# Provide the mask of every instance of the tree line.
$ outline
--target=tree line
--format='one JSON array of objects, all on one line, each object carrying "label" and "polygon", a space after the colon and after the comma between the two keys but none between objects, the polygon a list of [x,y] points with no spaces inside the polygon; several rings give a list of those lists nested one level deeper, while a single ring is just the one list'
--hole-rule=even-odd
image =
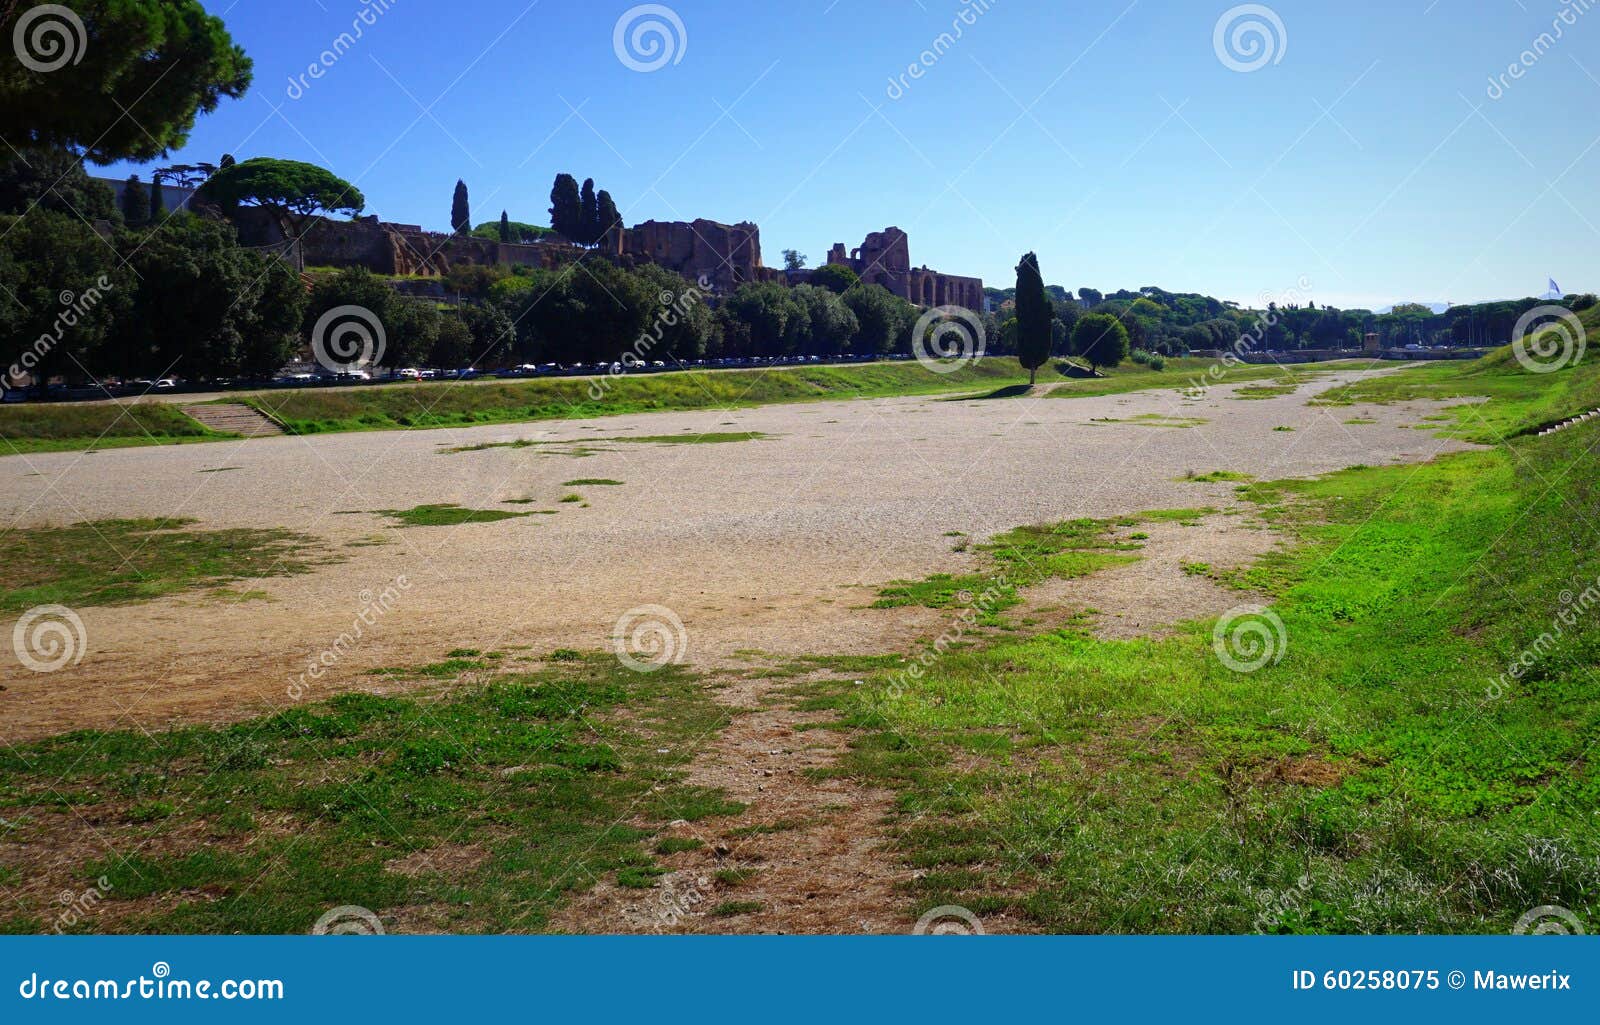
[{"label": "tree line", "polygon": [[[1407,345],[1488,347],[1508,344],[1519,317],[1536,306],[1554,304],[1580,311],[1597,303],[1593,294],[1568,295],[1558,300],[1531,298],[1450,307],[1440,313],[1422,304],[1401,304],[1382,314],[1365,309],[1340,309],[1307,301],[1271,302],[1265,311],[1243,309],[1236,304],[1193,293],[1173,293],[1156,286],[1106,293],[1086,287],[1073,291],[1052,284],[1044,290],[1055,312],[1057,340],[1069,337],[1076,318],[1093,311],[1120,319],[1135,351],[1177,356],[1189,351],[1229,348],[1247,334],[1256,350],[1361,349],[1368,333],[1375,333],[1384,348],[1399,348]],[[986,289],[989,299],[1001,309],[1002,331],[1016,306],[1017,289]]]}]

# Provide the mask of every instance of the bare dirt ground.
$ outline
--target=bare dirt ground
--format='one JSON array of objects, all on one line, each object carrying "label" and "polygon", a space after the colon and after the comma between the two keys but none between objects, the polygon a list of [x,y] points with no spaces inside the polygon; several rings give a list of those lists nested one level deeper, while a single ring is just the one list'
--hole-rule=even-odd
[{"label": "bare dirt ground", "polygon": [[[0,458],[0,521],[19,529],[115,517],[190,517],[199,527],[284,527],[302,532],[343,559],[306,575],[241,582],[254,599],[235,603],[195,591],[144,604],[80,609],[88,641],[81,664],[50,674],[31,674],[9,658],[0,663],[0,740],[15,741],[83,727],[156,729],[179,721],[233,721],[289,704],[288,689],[310,663],[350,631],[368,599],[403,576],[410,586],[308,690],[309,697],[393,685],[366,670],[436,660],[451,648],[601,649],[610,646],[620,616],[641,605],[664,605],[684,623],[684,661],[713,668],[752,648],[777,655],[877,653],[900,650],[940,627],[938,614],[922,609],[866,610],[877,587],[890,580],[971,568],[975,556],[953,550],[953,531],[979,541],[1020,524],[1230,502],[1234,485],[1182,482],[1190,471],[1233,470],[1266,479],[1320,474],[1350,465],[1419,461],[1462,447],[1416,428],[1432,405],[1308,408],[1304,399],[1359,372],[1326,376],[1293,395],[1244,401],[1223,386],[1194,401],[1169,390],[1097,398],[974,400],[923,397],[624,416],[602,420],[427,431],[273,438],[231,443]],[[481,509],[555,511],[496,523],[398,529],[378,511],[446,501]],[[1187,607],[1190,600],[1118,590],[1116,571],[1095,578],[1093,604],[1134,629]],[[770,438],[719,444],[631,444],[602,438],[758,431]],[[450,447],[517,440],[568,443],[447,453]],[[1201,562],[1219,534],[1204,530],[1188,541]],[[1147,426],[1151,415],[1196,418],[1198,427]],[[621,486],[567,485],[576,478],[612,478]]]},{"label": "bare dirt ground", "polygon": [[[1190,482],[1185,476],[1223,469],[1267,479],[1318,474],[1356,463],[1418,461],[1461,447],[1414,428],[1433,406],[1314,409],[1304,399],[1335,383],[1328,377],[1292,395],[1243,401],[1223,387],[1196,401],[1169,391],[1086,399],[963,400],[907,398],[442,431],[270,439],[200,446],[0,459],[0,513],[18,529],[114,517],[193,517],[199,527],[289,527],[342,558],[305,575],[239,582],[254,598],[234,603],[193,591],[146,604],[81,610],[89,645],[80,665],[52,674],[29,674],[8,661],[0,672],[0,740],[15,741],[83,727],[156,728],[179,721],[232,721],[291,703],[289,685],[354,622],[373,594],[406,579],[392,610],[361,630],[306,696],[400,686],[365,670],[437,660],[452,648],[514,649],[531,658],[559,647],[607,648],[625,611],[658,604],[682,621],[679,657],[700,669],[734,718],[689,764],[688,783],[718,788],[747,808],[737,816],[672,825],[664,835],[700,845],[660,857],[670,871],[652,890],[625,889],[603,879],[559,911],[553,929],[589,933],[904,933],[914,928],[906,888],[915,873],[886,845],[893,794],[811,774],[832,764],[851,740],[822,713],[800,710],[791,678],[761,670],[786,656],[908,652],[950,626],[950,611],[866,608],[884,582],[978,567],[971,545],[1020,524],[1208,506],[1218,510],[1191,522],[1159,521],[1121,529],[1144,543],[1138,561],[1032,589],[1014,616],[1043,627],[1073,621],[1109,638],[1161,634],[1180,621],[1215,616],[1248,599],[1212,580],[1257,558],[1278,541],[1234,496],[1235,484]],[[555,511],[496,523],[399,529],[376,511],[442,502],[512,511]],[[461,847],[397,859],[388,869],[401,874],[478,864],[486,852]],[[767,438],[719,444],[634,444],[605,438],[760,431]],[[392,931],[436,931],[437,921],[397,916]],[[541,445],[448,453],[450,447],[520,440]],[[1026,924],[989,915],[988,932],[1023,930]],[[619,485],[572,485],[577,478],[615,479]]]}]

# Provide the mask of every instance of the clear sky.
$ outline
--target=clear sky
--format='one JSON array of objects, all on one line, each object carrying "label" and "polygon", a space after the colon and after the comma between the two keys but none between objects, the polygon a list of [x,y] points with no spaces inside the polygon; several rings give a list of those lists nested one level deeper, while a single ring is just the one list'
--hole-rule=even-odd
[{"label": "clear sky", "polygon": [[[1568,292],[1600,289],[1600,124],[1600,5],[1591,0],[1282,0],[1226,21],[1220,57],[1215,33],[1230,0],[670,0],[683,31],[667,22],[673,60],[647,71],[650,55],[613,40],[628,0],[238,0],[207,3],[256,62],[253,89],[200,121],[179,161],[271,155],[323,163],[357,184],[383,219],[445,228],[455,179],[468,181],[475,217],[544,222],[554,173],[591,177],[613,194],[627,221],[703,218],[759,223],[767,264],[794,247],[819,264],[834,241],[858,246],[866,232],[897,224],[910,234],[913,262],[1009,287],[1019,254],[1036,249],[1049,283],[1106,290],[1154,285],[1252,303],[1295,290],[1322,304],[1375,307],[1406,299],[1461,302],[1541,293],[1552,276]],[[373,24],[317,78],[291,84],[366,11]],[[1228,27],[1244,24],[1241,48],[1230,47]],[[1528,49],[1531,67],[1506,74]]]}]

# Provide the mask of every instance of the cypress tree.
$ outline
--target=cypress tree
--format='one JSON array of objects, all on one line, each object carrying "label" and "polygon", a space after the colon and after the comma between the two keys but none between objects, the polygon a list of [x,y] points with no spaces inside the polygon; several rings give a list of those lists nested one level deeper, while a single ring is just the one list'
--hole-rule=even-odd
[{"label": "cypress tree", "polygon": [[499,239],[502,243],[508,243],[512,241],[512,234],[508,214],[508,212],[503,210],[498,227]]},{"label": "cypress tree", "polygon": [[467,234],[472,230],[470,208],[467,186],[459,179],[455,187],[452,205],[451,222],[453,232],[457,234]]},{"label": "cypress tree", "polygon": [[586,179],[583,184],[581,194],[580,237],[576,240],[587,244],[594,244],[599,241],[600,223],[598,204],[593,179]]},{"label": "cypress tree", "polygon": [[602,190],[597,195],[598,223],[598,229],[596,242],[604,242],[611,231],[621,227],[621,217],[609,192]]},{"label": "cypress tree", "polygon": [[159,225],[164,219],[165,210],[163,189],[160,175],[153,175],[149,198],[149,210],[148,223],[152,225]]},{"label": "cypress tree", "polygon": [[1038,369],[1048,363],[1052,348],[1052,307],[1045,292],[1037,255],[1031,252],[1024,255],[1017,268],[1016,305],[1017,333],[1017,350],[1019,362],[1030,374],[1030,387],[1035,383]]},{"label": "cypress tree", "polygon": [[552,229],[570,241],[580,241],[579,236],[582,218],[582,208],[578,183],[573,176],[563,173],[556,176],[551,195],[550,221]]},{"label": "cypress tree", "polygon": [[139,227],[147,223],[150,210],[150,199],[148,191],[137,174],[129,176],[124,186],[119,205],[126,225],[130,227]]}]

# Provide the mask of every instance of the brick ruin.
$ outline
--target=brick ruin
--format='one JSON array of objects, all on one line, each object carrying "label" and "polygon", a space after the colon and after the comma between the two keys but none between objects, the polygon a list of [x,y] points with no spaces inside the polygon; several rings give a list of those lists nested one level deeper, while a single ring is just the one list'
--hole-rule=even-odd
[{"label": "brick ruin", "polygon": [[425,231],[419,226],[383,222],[373,216],[346,222],[319,219],[297,244],[291,245],[275,218],[262,209],[246,207],[235,211],[232,217],[243,244],[276,251],[288,258],[297,246],[306,266],[364,267],[377,274],[395,276],[442,276],[458,265],[515,265],[554,268],[579,259],[589,251],[564,241],[531,245]]},{"label": "brick ruin", "polygon": [[[297,244],[286,239],[275,219],[259,208],[240,208],[233,217],[243,243],[290,257],[296,245],[306,266],[365,267],[378,274],[393,276],[442,276],[458,265],[516,265],[555,269],[597,253],[627,266],[654,263],[693,281],[706,279],[717,292],[728,293],[749,282],[804,283],[810,271],[788,272],[763,266],[759,227],[749,221],[731,225],[704,219],[687,222],[649,221],[610,233],[597,250],[558,240],[526,244],[423,231],[420,226],[384,222],[373,216],[345,222],[324,219],[317,222]],[[865,282],[879,284],[898,296],[920,306],[958,305],[975,310],[983,309],[983,280],[911,267],[907,235],[893,227],[868,235],[862,246],[847,255],[844,244],[835,244],[826,262],[851,267]]]},{"label": "brick ruin", "polygon": [[981,311],[983,307],[983,283],[981,278],[945,274],[926,267],[913,268],[911,264],[908,235],[897,227],[890,227],[883,231],[870,233],[859,248],[847,253],[844,243],[836,243],[829,252],[828,264],[850,267],[864,282],[879,284],[894,294],[915,304],[927,307],[942,306],[958,306]]},{"label": "brick ruin", "polygon": [[691,222],[668,222],[650,221],[613,233],[607,244],[615,246],[625,263],[654,263],[695,282],[705,277],[717,291],[730,292],[746,283],[773,279],[774,272],[762,266],[759,226],[748,222],[730,225],[703,219]]}]

